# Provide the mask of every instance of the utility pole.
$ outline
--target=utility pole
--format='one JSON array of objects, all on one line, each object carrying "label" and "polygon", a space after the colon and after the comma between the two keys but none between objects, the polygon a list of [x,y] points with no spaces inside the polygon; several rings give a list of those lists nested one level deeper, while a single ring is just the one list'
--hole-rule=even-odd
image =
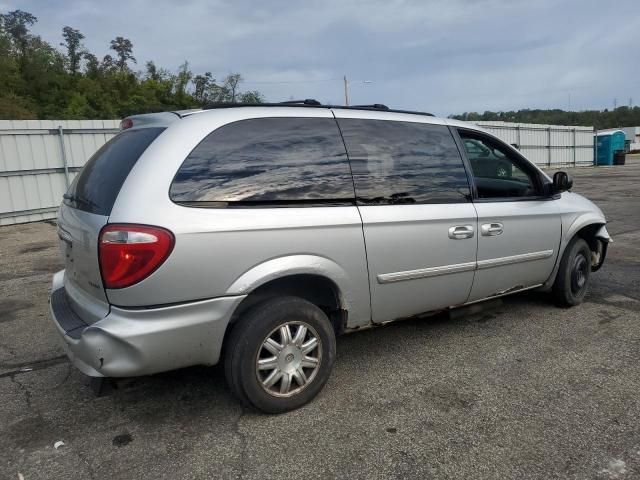
[{"label": "utility pole", "polygon": [[343,78],[344,82],[344,92],[345,102],[345,106],[349,106],[348,91],[348,83],[346,75],[345,74]]}]

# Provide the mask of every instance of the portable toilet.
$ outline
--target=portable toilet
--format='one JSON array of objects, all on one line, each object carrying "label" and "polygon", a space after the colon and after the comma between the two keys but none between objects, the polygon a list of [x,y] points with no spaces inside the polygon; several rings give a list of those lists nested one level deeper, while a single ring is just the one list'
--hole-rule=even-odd
[{"label": "portable toilet", "polygon": [[614,165],[614,153],[619,150],[625,150],[625,135],[623,131],[619,130],[610,131],[599,133],[594,139],[594,145],[596,150],[595,165]]}]

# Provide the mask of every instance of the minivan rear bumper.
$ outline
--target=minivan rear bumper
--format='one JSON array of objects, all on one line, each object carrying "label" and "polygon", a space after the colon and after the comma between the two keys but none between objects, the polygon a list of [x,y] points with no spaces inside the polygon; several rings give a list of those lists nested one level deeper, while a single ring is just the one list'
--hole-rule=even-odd
[{"label": "minivan rear bumper", "polygon": [[246,296],[223,297],[162,307],[128,309],[111,306],[109,315],[87,326],[71,308],[63,285],[64,271],[54,274],[50,304],[50,312],[53,320],[64,341],[64,348],[72,363],[85,374],[94,377],[126,377],[150,374],[198,364],[212,365],[218,362],[226,328],[236,307]]}]

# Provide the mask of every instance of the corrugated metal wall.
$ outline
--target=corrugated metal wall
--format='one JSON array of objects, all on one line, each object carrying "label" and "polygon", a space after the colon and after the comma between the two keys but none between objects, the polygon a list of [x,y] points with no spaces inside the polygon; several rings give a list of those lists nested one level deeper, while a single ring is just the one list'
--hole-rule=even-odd
[{"label": "corrugated metal wall", "polygon": [[566,166],[581,166],[593,165],[594,155],[593,141],[594,127],[574,126],[564,126],[501,122],[495,121],[479,121],[473,122],[510,144],[516,144],[523,155],[540,166],[552,168]]},{"label": "corrugated metal wall", "polygon": [[118,132],[119,120],[0,120],[0,225],[19,223],[55,218],[57,208],[68,185],[73,179],[76,173],[91,155]]}]

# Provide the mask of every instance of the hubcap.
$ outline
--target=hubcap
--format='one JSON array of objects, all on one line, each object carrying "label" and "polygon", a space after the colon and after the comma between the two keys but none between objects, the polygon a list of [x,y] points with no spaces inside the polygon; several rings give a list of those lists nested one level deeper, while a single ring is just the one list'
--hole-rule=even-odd
[{"label": "hubcap", "polygon": [[256,372],[258,380],[264,390],[271,395],[279,397],[287,397],[297,394],[312,382],[318,371],[321,361],[321,341],[316,331],[308,323],[295,321],[286,323],[276,328],[268,334],[258,351],[256,359]]},{"label": "hubcap", "polygon": [[571,289],[573,293],[578,293],[585,287],[587,279],[588,271],[589,266],[586,258],[582,255],[578,255],[574,260],[572,267],[571,274]]}]

